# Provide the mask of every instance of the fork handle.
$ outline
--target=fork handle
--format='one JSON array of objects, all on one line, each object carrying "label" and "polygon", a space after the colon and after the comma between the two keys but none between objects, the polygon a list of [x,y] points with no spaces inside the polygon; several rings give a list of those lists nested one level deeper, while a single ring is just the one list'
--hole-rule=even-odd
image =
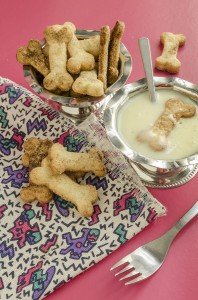
[{"label": "fork handle", "polygon": [[167,231],[166,235],[169,237],[170,241],[172,241],[184,226],[188,224],[194,217],[198,215],[198,200],[183,217],[178,221],[177,222],[171,229]]}]

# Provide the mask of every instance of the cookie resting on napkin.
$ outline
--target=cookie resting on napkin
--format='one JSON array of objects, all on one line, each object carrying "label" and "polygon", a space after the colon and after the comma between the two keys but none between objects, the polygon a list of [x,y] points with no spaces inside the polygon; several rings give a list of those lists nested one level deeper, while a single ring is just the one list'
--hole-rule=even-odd
[{"label": "cookie resting on napkin", "polygon": [[[56,112],[34,95],[23,88],[8,80],[0,78],[0,172],[1,176],[0,181],[1,186],[0,203],[0,262],[1,266],[0,273],[0,292],[1,298],[15,300],[19,299],[34,300],[42,299],[61,285],[95,264],[126,242],[148,225],[159,216],[165,214],[165,208],[148,192],[126,160],[108,141],[103,127],[94,116],[90,117],[78,127],[74,126],[70,120]],[[105,166],[108,174],[101,178],[92,173],[87,173],[79,179],[79,183],[86,183],[96,187],[99,199],[94,203],[92,216],[88,218],[83,218],[72,204],[55,195],[54,200],[48,203],[42,204],[37,201],[30,203],[24,203],[20,197],[20,190],[28,184],[28,170],[22,163],[23,141],[31,137],[47,138],[64,146],[68,151],[79,152],[84,152],[91,147],[95,146],[103,151]]]}]

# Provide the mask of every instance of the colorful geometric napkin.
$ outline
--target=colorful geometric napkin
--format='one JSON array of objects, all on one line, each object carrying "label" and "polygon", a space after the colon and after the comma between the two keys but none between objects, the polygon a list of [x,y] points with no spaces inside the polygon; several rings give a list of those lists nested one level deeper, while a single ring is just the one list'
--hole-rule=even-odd
[{"label": "colorful geometric napkin", "polygon": [[[165,209],[145,188],[123,156],[111,145],[106,137],[105,130],[95,116],[91,116],[77,128],[69,119],[55,111],[37,97],[25,89],[6,79],[0,78],[0,229],[0,298],[4,300],[9,299],[15,300],[19,299],[34,300],[42,299],[61,285],[95,264],[134,236],[159,216],[165,214]],[[28,181],[27,168],[22,165],[21,157],[23,150],[23,145],[25,138],[32,137],[48,138],[64,145],[67,150],[82,152],[95,145],[104,152],[104,161],[108,171],[105,177],[98,177],[88,172],[79,182],[94,185],[98,191],[98,200],[94,206],[94,212],[91,218],[82,218],[72,204],[55,195],[55,200],[47,204],[41,204],[36,201],[32,203],[23,203],[20,198],[20,190],[22,186],[26,186]]]}]

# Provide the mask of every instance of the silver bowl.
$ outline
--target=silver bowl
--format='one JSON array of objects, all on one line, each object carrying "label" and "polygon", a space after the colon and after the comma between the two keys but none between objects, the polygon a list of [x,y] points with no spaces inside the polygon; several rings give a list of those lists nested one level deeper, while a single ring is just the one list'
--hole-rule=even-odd
[{"label": "silver bowl", "polygon": [[[104,122],[109,140],[127,157],[146,186],[156,188],[170,188],[179,186],[189,181],[198,171],[198,152],[195,154],[181,159],[165,160],[159,160],[150,158],[142,155],[136,152],[127,145],[121,137],[117,128],[117,114],[122,105],[130,98],[137,94],[147,90],[147,80],[144,78],[136,82],[126,85],[117,92],[108,102],[104,110]],[[154,77],[154,81],[156,89],[171,89],[189,97],[198,106],[198,85],[196,85],[179,78],[172,78]]]},{"label": "silver bowl", "polygon": [[[131,72],[132,68],[132,59],[130,54],[122,42],[120,46],[119,76],[116,82],[112,85],[107,88],[104,95],[100,97],[95,97],[87,96],[79,98],[57,95],[49,91],[44,88],[42,83],[43,77],[31,66],[24,65],[23,70],[25,79],[30,87],[34,90],[36,94],[37,94],[43,98],[54,108],[58,107],[58,110],[67,115],[79,121],[83,121],[90,113],[100,108],[104,103],[104,101],[108,101],[126,82]],[[78,39],[84,39],[99,34],[99,31],[89,30],[77,30],[76,33]],[[44,47],[46,41],[42,41],[43,47]]]}]

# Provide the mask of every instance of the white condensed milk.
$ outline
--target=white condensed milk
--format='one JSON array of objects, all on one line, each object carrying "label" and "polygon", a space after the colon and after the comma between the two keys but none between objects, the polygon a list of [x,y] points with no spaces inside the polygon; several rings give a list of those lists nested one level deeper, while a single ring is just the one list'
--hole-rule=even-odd
[{"label": "white condensed milk", "polygon": [[197,107],[195,116],[188,118],[181,118],[168,136],[168,146],[163,151],[155,151],[151,149],[147,143],[142,143],[137,140],[137,136],[141,131],[148,130],[155,122],[164,111],[166,101],[171,98],[178,98],[185,103],[193,104],[197,106],[190,98],[178,92],[173,90],[162,89],[156,91],[157,95],[157,103],[152,103],[149,99],[148,91],[135,95],[127,100],[120,108],[117,114],[117,129],[122,140],[132,149],[138,153],[149,158],[158,159],[179,159],[187,157],[196,153],[198,153],[198,109]]}]

